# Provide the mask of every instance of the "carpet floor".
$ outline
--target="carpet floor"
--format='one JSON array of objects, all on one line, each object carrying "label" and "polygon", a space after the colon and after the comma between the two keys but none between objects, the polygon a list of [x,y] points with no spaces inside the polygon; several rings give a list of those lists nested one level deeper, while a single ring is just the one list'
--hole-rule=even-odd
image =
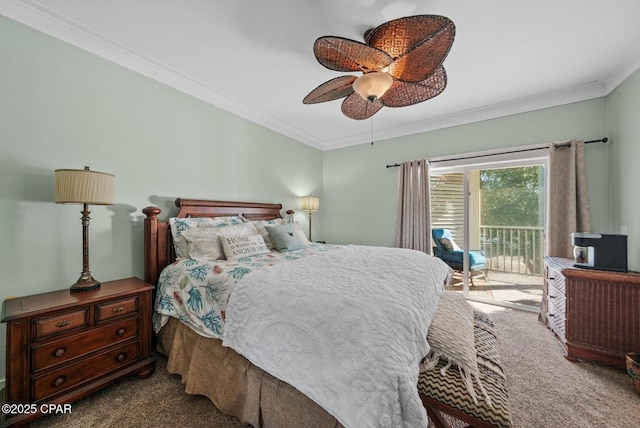
[{"label": "carpet floor", "polygon": [[[497,327],[500,354],[506,372],[510,406],[514,426],[519,428],[582,427],[602,427],[633,428],[640,427],[640,395],[636,393],[625,371],[593,363],[572,363],[565,359],[561,347],[550,331],[537,321],[537,316],[532,313],[482,305],[481,309],[492,316]],[[32,423],[33,428],[47,427],[74,428],[126,426],[149,427],[237,428],[241,426],[237,419],[221,414],[206,397],[186,395],[180,377],[166,372],[166,358],[158,354],[156,372],[149,379],[126,378],[103,390],[73,404],[71,413],[46,416]]]}]

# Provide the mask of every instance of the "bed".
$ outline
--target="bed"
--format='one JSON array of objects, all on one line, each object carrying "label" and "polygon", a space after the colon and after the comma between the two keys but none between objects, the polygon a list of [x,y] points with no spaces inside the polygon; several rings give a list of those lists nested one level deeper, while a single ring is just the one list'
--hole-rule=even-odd
[{"label": "bed", "polygon": [[[275,251],[244,257],[241,253],[230,267],[207,258],[207,251],[220,251],[195,244],[202,235],[201,231],[190,234],[189,247],[195,254],[204,249],[204,257],[184,258],[185,242],[174,234],[184,218],[194,223],[223,220],[262,226],[256,235],[284,230],[293,237],[292,211],[282,218],[280,204],[251,203],[177,199],[178,214],[170,221],[159,221],[160,208],[144,208],[145,281],[158,285],[154,326],[157,332],[157,350],[168,357],[167,370],[181,375],[187,393],[205,395],[224,413],[238,417],[245,425],[259,427],[415,426],[421,410],[414,409],[415,398],[436,427],[472,425],[482,427],[511,427],[505,380],[495,348],[495,333],[489,318],[473,311],[454,293],[443,291],[402,290],[410,296],[400,306],[417,306],[408,318],[415,319],[415,313],[431,312],[418,322],[419,330],[426,325],[429,335],[425,341],[437,345],[422,349],[419,336],[410,340],[417,348],[413,353],[428,350],[429,357],[417,362],[404,354],[408,372],[419,379],[408,389],[403,387],[405,368],[401,368],[391,399],[362,400],[359,395],[371,379],[377,380],[379,375],[369,361],[352,371],[351,363],[360,359],[351,357],[337,363],[333,371],[322,367],[325,350],[335,346],[326,343],[310,352],[302,363],[288,360],[302,351],[307,335],[311,344],[324,340],[324,336],[336,336],[333,325],[321,334],[305,327],[308,309],[295,324],[304,333],[287,341],[295,352],[276,351],[277,357],[260,355],[271,352],[256,352],[255,340],[268,337],[270,343],[291,333],[273,319],[267,330],[250,322],[269,317],[291,301],[311,301],[314,307],[324,299],[324,290],[306,291],[316,293],[317,298],[308,295],[271,301],[262,294],[262,281],[276,281],[274,287],[290,277],[310,272],[323,277],[322,286],[326,285],[330,272],[343,269],[329,264],[347,260],[349,269],[365,260],[394,260],[394,264],[415,257],[414,265],[421,264],[428,256],[407,250],[362,248],[350,246],[327,246],[305,242],[304,247],[282,252]],[[302,376],[317,371],[330,382],[334,370],[339,378],[359,373],[351,382],[362,386],[348,395],[359,396],[351,407],[362,405],[366,412],[354,415],[336,407],[349,400],[349,396],[335,399],[325,391],[307,390],[318,379],[287,379],[290,371]],[[210,284],[209,276],[232,278],[231,285],[217,284],[215,294],[205,285],[202,293],[181,291],[195,289],[179,281],[186,269],[196,269],[202,282]],[[435,268],[417,274],[428,277],[434,271],[433,281],[447,282],[447,275]],[[449,344],[463,338],[466,342],[465,349],[452,350]],[[235,224],[226,223],[224,236],[230,242],[241,240],[226,236]],[[245,339],[232,339],[243,332],[262,331]],[[301,286],[279,290],[285,294],[298,293]],[[351,319],[349,329],[358,332],[358,321]],[[190,315],[187,307],[196,307],[199,316]],[[463,370],[471,357],[473,369]],[[377,412],[372,420],[365,419],[371,412]],[[400,410],[393,400],[400,396]],[[344,308],[336,308],[336,313],[345,313]],[[257,293],[258,300],[251,300],[252,293]],[[384,269],[373,275],[385,276]],[[369,297],[347,296],[355,300]],[[435,304],[435,310],[424,309]],[[363,361],[369,354],[363,351]],[[335,385],[326,388],[331,393]]]}]

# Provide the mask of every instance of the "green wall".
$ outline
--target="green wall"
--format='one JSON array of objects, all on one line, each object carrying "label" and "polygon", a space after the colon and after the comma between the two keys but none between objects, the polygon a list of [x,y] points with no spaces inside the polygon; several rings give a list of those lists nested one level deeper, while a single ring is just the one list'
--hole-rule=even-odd
[{"label": "green wall", "polygon": [[[103,281],[132,276],[143,276],[143,226],[141,209],[149,205],[161,206],[164,219],[178,210],[172,203],[176,197],[283,203],[285,209],[300,209],[300,196],[312,193],[321,195],[322,155],[320,151],[248,121],[0,16],[0,218],[5,229],[0,243],[0,297],[19,296],[65,288],[77,280],[82,267],[81,205],[55,205],[54,200],[54,170],[60,168],[82,169],[86,165],[96,170],[115,174],[115,206],[91,206],[90,245],[90,266],[95,278]],[[4,324],[0,338],[0,367],[4,368]],[[297,217],[305,231],[308,217],[301,212]],[[321,235],[320,221],[314,223],[314,234]]]},{"label": "green wall", "polygon": [[[325,152],[323,160],[323,238],[329,242],[342,243],[348,242],[372,245],[393,246],[395,242],[398,195],[398,168],[386,169],[385,165],[406,160],[427,158],[575,139],[591,140],[606,136],[606,99],[593,100],[546,109],[398,138]],[[604,144],[591,144],[586,147],[587,164],[594,230],[605,232],[610,228],[608,165],[608,146]]]},{"label": "green wall", "polygon": [[621,227],[626,226],[628,234],[628,263],[631,270],[640,271],[640,214],[640,199],[638,187],[640,180],[640,122],[637,115],[640,110],[640,71],[637,71],[607,97],[608,127],[608,133],[612,140],[609,151],[610,155],[610,168],[611,220],[613,232],[619,232]]},{"label": "green wall", "polygon": [[[633,116],[640,107],[640,73],[636,73],[608,97],[363,145],[328,151],[324,153],[0,16],[0,217],[5,225],[4,239],[0,240],[0,296],[19,296],[63,288],[75,281],[81,269],[81,243],[80,206],[54,204],[54,169],[85,167],[116,174],[116,205],[106,207],[92,206],[90,234],[92,273],[102,281],[143,274],[142,208],[149,205],[161,206],[163,220],[177,211],[172,202],[177,197],[274,202],[283,203],[285,209],[299,209],[300,196],[312,193],[321,196],[321,210],[314,215],[314,237],[336,243],[355,243],[392,246],[395,240],[398,168],[385,169],[386,163],[573,139],[591,139],[609,136],[611,143],[587,145],[587,161],[594,230],[618,233],[621,225],[629,228],[629,268],[640,270],[638,241],[640,200],[632,189],[640,179],[635,161],[640,158],[635,136],[640,134],[640,124]],[[0,335],[0,367],[4,367],[4,326]],[[305,231],[308,217],[300,212],[296,217]]]},{"label": "green wall", "polygon": [[[299,196],[321,192],[322,152],[312,148],[102,59],[4,18],[0,18],[0,175],[0,212],[6,228],[5,239],[0,241],[0,264],[3,274],[0,295],[21,295],[60,288],[75,281],[82,267],[80,205],[55,205],[54,200],[54,170],[58,168],[82,168],[87,165],[96,170],[115,174],[115,206],[91,206],[91,267],[97,279],[104,280],[142,274],[142,207],[158,204],[164,211],[163,219],[177,211],[173,203],[175,197],[280,202],[288,209],[299,209]],[[300,212],[298,220],[306,226],[307,216]],[[319,236],[321,232],[319,222],[313,226]]]}]

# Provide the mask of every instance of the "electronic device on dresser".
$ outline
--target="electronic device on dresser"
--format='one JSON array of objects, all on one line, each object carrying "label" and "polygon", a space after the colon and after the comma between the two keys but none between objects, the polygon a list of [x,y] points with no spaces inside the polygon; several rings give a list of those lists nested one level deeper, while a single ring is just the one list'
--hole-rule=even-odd
[{"label": "electronic device on dresser", "polygon": [[627,236],[614,234],[582,233],[571,233],[572,244],[574,247],[575,267],[610,271],[627,272]]}]

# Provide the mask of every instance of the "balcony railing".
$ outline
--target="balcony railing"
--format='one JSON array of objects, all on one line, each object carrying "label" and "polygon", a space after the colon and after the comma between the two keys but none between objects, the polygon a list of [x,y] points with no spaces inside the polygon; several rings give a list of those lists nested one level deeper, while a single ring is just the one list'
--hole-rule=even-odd
[{"label": "balcony railing", "polygon": [[501,226],[481,225],[481,248],[485,254],[490,270],[514,273],[537,275],[542,275],[544,267],[543,263],[544,249],[544,227]]}]

